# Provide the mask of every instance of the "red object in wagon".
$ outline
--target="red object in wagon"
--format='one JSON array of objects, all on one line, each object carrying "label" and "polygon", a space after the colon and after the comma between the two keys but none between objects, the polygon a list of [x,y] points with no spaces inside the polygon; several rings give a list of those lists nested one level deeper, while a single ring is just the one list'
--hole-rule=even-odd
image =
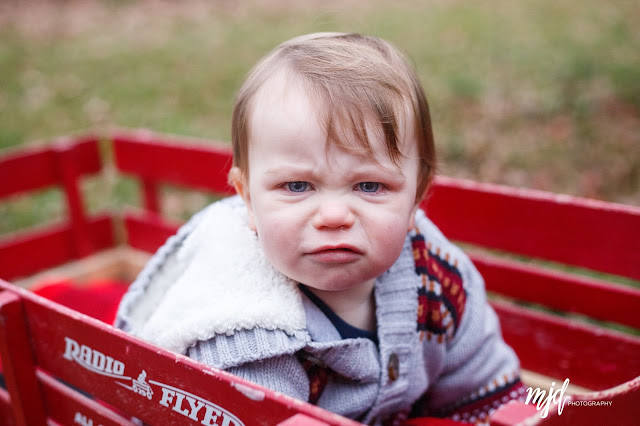
[{"label": "red object in wagon", "polygon": [[127,289],[128,283],[109,280],[95,280],[80,286],[69,279],[58,279],[56,280],[48,280],[39,282],[31,291],[47,299],[97,319],[107,324],[113,324],[119,303]]},{"label": "red object in wagon", "polygon": [[[640,208],[438,176],[423,207],[448,237],[474,245],[469,253],[483,275],[489,292],[569,314],[562,317],[501,300],[490,301],[499,316],[505,339],[518,353],[525,369],[545,376],[524,378],[533,387],[548,389],[552,379],[560,383],[568,376],[573,384],[597,391],[574,397],[585,404],[565,407],[561,416],[552,408],[545,419],[531,407],[512,402],[491,415],[491,424],[513,425],[525,422],[543,424],[636,424],[640,405],[640,291],[637,287],[612,283],[607,274],[598,279],[582,271],[553,269],[539,259],[640,280]],[[180,422],[189,417],[186,390],[210,404],[218,402],[227,409],[245,401],[261,424],[355,424],[298,401],[287,398],[140,341],[77,312],[81,310],[109,322],[116,305],[102,311],[84,304],[88,300],[66,281],[49,287],[41,286],[38,292],[78,309],[72,311],[7,284],[0,284],[0,308],[4,321],[0,326],[0,355],[6,362],[8,393],[0,390],[0,418],[12,419],[17,424],[41,424],[45,416],[60,423],[128,424],[126,419],[52,378],[52,374],[118,408],[156,423]],[[145,132],[121,132],[110,135],[107,149],[99,149],[100,138],[89,136],[67,138],[46,146],[0,155],[0,199],[57,184],[64,192],[68,208],[68,221],[0,237],[0,278],[13,279],[75,260],[83,263],[88,256],[98,255],[123,243],[133,249],[152,252],[177,230],[177,224],[162,217],[162,184],[169,183],[220,195],[232,193],[225,177],[232,161],[229,147]],[[102,172],[102,152],[112,150],[117,172],[140,179],[142,210],[89,214],[84,206],[81,179]],[[117,373],[126,362],[127,379],[115,373],[116,381],[126,381],[128,388],[111,381],[73,361],[75,352],[81,360],[99,352]],[[621,333],[592,322],[579,323],[573,313],[600,321],[611,321],[636,331],[636,335]],[[409,424],[441,424],[447,420],[411,419]],[[104,291],[112,304],[124,288]],[[264,395],[269,404],[254,404],[244,399]],[[523,256],[534,259],[532,263],[516,260]],[[591,401],[609,402],[610,406],[594,405]],[[517,255],[503,257],[496,250]],[[96,354],[98,367],[103,358]]]}]

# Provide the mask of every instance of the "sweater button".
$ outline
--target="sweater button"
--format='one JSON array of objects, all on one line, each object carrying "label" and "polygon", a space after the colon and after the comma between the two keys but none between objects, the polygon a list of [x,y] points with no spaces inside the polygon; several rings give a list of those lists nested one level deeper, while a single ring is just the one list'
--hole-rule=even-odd
[{"label": "sweater button", "polygon": [[387,369],[388,371],[388,376],[390,381],[396,381],[398,377],[399,369],[399,361],[398,356],[394,353],[392,353],[389,357]]}]

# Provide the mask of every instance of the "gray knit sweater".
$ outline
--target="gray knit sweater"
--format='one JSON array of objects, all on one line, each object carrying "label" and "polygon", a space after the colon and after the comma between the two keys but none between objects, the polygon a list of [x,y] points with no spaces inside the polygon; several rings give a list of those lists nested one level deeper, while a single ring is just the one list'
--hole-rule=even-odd
[{"label": "gray knit sweater", "polygon": [[[296,284],[273,269],[262,253],[255,235],[246,225],[246,209],[238,196],[213,204],[196,215],[154,255],[121,302],[115,325],[146,340],[285,394],[307,401],[310,395],[310,380],[314,380],[297,355],[303,352],[329,372],[328,380],[317,401],[318,406],[364,423],[377,424],[408,413],[417,402],[429,415],[462,414],[464,419],[476,420],[488,414],[506,394],[509,400],[517,395],[519,363],[514,353],[502,340],[497,317],[487,302],[482,278],[464,253],[448,241],[420,210],[416,214],[416,230],[408,234],[401,255],[390,269],[376,279],[375,287],[378,345],[366,338],[343,339],[326,315],[299,290]],[[465,411],[465,407],[477,405],[486,402],[484,410]]]}]

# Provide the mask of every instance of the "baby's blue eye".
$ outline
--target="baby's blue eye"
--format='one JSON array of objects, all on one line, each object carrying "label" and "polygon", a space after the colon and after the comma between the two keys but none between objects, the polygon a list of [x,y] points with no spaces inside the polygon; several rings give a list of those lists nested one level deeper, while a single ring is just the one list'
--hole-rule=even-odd
[{"label": "baby's blue eye", "polygon": [[359,189],[364,192],[368,192],[371,193],[376,192],[379,190],[380,184],[377,182],[363,182],[359,183]]},{"label": "baby's blue eye", "polygon": [[288,190],[292,192],[303,192],[307,189],[308,185],[308,183],[303,181],[297,181],[293,182],[288,182],[287,185]]}]

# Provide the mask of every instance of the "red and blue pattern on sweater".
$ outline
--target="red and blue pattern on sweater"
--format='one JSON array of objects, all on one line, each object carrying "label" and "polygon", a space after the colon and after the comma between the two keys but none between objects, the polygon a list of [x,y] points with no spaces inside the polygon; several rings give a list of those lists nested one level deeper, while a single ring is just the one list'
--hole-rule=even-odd
[{"label": "red and blue pattern on sweater", "polygon": [[416,274],[422,278],[422,284],[418,289],[418,308],[417,329],[421,334],[421,340],[426,336],[428,340],[435,338],[438,343],[451,340],[457,331],[465,309],[466,295],[461,274],[457,267],[457,261],[450,262],[450,257],[448,253],[441,256],[440,249],[436,248],[432,250],[432,246],[426,242],[423,236],[416,229],[416,235],[411,238]]}]

